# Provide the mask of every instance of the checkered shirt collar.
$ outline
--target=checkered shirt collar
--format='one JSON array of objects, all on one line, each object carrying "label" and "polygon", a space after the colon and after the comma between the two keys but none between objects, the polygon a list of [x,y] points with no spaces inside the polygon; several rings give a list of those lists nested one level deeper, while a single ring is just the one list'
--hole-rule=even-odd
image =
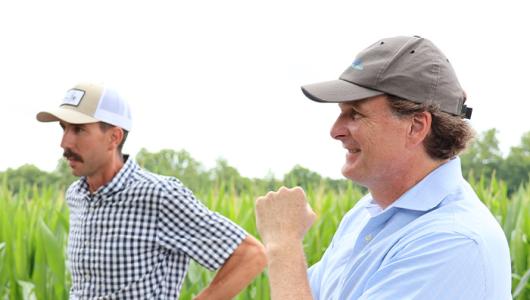
[{"label": "checkered shirt collar", "polygon": [[[123,158],[125,162],[119,172],[113,177],[111,181],[102,186],[94,193],[103,196],[110,196],[126,188],[130,179],[131,179],[131,175],[138,171],[140,169],[136,162],[128,155],[124,155]],[[80,183],[77,192],[81,194],[90,194],[87,178],[84,176],[80,178]]]}]

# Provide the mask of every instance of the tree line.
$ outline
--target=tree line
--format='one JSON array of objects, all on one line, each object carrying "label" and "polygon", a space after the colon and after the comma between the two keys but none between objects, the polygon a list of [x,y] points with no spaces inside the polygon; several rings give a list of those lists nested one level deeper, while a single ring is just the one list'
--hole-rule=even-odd
[{"label": "tree line", "polygon": [[468,179],[480,180],[481,177],[488,182],[494,177],[506,183],[510,194],[517,190],[520,186],[529,182],[530,166],[530,131],[524,133],[518,146],[511,147],[509,152],[505,157],[501,152],[498,141],[496,129],[490,129],[480,134],[461,156],[463,173]]},{"label": "tree line", "polygon": [[[292,169],[281,178],[275,178],[271,173],[263,178],[250,178],[242,176],[235,167],[231,166],[225,159],[218,159],[214,168],[207,169],[186,150],[178,150],[166,149],[156,152],[150,152],[145,149],[141,149],[135,158],[139,165],[153,172],[164,175],[176,177],[192,190],[205,195],[212,189],[238,192],[244,190],[254,190],[257,194],[276,189],[283,185],[288,186],[300,186],[306,189],[314,188],[323,185],[332,190],[337,191],[345,190],[355,184],[345,179],[334,179],[323,177],[318,173],[299,165],[295,165]],[[496,129],[490,129],[478,135],[461,157],[464,176],[469,179],[489,181],[493,178],[506,182],[510,192],[517,190],[521,184],[525,184],[529,181],[530,167],[530,130],[522,136],[520,144],[511,148],[507,156],[503,156],[500,150]],[[14,169],[10,168],[0,173],[0,178],[12,193],[16,193],[22,186],[65,188],[77,178],[71,174],[68,164],[64,159],[60,159],[55,170],[51,172],[46,172],[31,164],[27,164]]]}]

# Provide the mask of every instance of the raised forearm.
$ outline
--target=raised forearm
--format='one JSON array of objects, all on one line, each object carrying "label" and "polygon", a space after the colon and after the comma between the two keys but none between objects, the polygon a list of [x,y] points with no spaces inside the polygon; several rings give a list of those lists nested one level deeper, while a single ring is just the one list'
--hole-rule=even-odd
[{"label": "raised forearm", "polygon": [[307,267],[302,242],[305,234],[315,220],[316,216],[307,202],[305,192],[299,187],[289,189],[282,187],[276,192],[270,192],[256,200],[256,224],[266,248],[268,260],[271,295],[273,300],[286,300],[295,299],[299,300],[312,299],[312,295],[307,276]]},{"label": "raised forearm", "polygon": [[267,250],[269,274],[269,280],[271,287],[271,300],[286,300],[295,299],[300,300],[313,299],[310,288],[307,276],[307,266],[302,243],[295,241],[292,243],[276,246],[267,246]]}]

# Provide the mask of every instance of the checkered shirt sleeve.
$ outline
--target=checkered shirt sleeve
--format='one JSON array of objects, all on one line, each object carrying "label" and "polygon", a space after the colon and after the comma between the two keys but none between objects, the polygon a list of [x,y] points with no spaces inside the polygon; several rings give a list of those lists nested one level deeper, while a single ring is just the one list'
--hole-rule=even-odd
[{"label": "checkered shirt sleeve", "polygon": [[217,269],[224,264],[226,260],[246,235],[238,226],[234,226],[233,223],[223,216],[207,209],[203,204],[196,200],[191,191],[184,187],[174,183],[175,188],[170,191],[167,196],[162,198],[158,226],[158,242],[163,246],[173,251],[178,251],[184,253],[203,266],[211,270]]}]

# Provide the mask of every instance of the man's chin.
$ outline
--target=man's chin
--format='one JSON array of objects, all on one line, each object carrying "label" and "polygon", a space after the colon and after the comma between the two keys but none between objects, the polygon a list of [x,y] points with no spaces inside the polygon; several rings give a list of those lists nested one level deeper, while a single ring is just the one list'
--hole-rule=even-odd
[{"label": "man's chin", "polygon": [[357,183],[361,183],[358,181],[360,180],[358,172],[355,171],[355,170],[350,164],[346,163],[342,168],[341,172],[344,177]]},{"label": "man's chin", "polygon": [[73,171],[71,172],[73,176],[79,177],[83,176],[78,172],[75,171],[75,170],[71,170]]},{"label": "man's chin", "polygon": [[83,176],[82,171],[79,169],[72,166],[70,166],[70,168],[72,175],[77,176],[75,177],[79,177]]}]

